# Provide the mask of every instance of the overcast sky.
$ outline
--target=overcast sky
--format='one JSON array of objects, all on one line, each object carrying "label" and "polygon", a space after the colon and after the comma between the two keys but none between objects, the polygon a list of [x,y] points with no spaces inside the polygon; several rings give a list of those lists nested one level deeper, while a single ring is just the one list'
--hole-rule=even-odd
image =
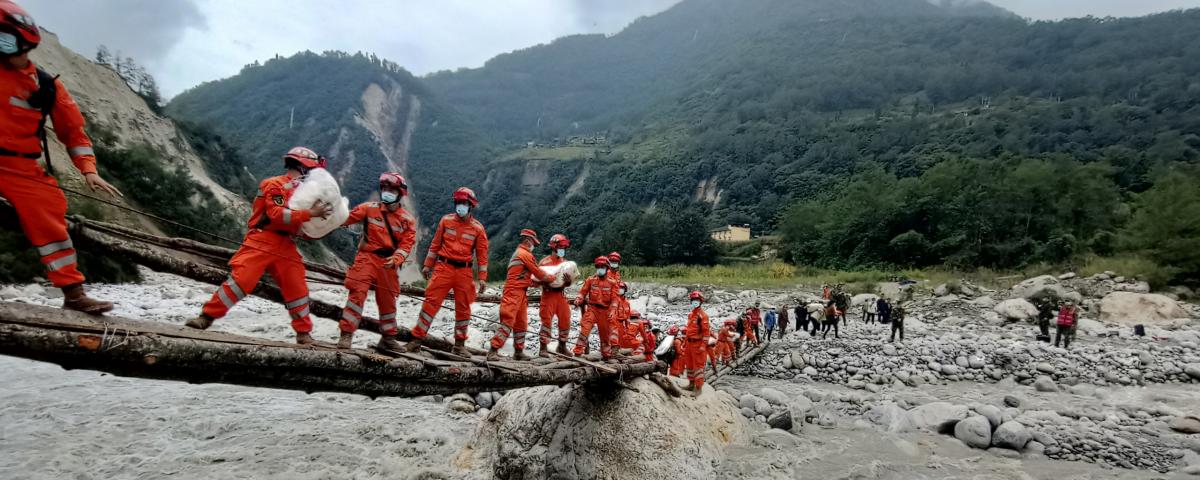
[{"label": "overcast sky", "polygon": [[[227,77],[254,61],[304,50],[369,51],[396,62],[419,75],[439,70],[478,66],[498,54],[543,43],[565,35],[580,33],[616,33],[634,19],[664,10],[679,0],[134,0],[19,0],[42,26],[57,33],[65,45],[90,58],[101,43],[143,64],[158,80],[163,94],[169,97],[201,82]],[[1180,8],[1200,7],[1200,0],[996,0],[991,2],[1029,18],[1048,19],[1082,16],[1134,16]]]}]

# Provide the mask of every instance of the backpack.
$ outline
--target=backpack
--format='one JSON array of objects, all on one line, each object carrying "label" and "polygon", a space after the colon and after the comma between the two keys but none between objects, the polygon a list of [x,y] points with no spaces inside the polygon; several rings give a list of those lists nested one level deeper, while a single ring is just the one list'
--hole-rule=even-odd
[{"label": "backpack", "polygon": [[57,95],[57,82],[58,76],[50,74],[39,67],[35,67],[38,84],[38,89],[27,101],[31,106],[40,111],[42,115],[39,124],[37,132],[42,144],[42,150],[45,160],[47,174],[53,175],[53,167],[50,157],[47,134],[45,125],[56,103]]}]

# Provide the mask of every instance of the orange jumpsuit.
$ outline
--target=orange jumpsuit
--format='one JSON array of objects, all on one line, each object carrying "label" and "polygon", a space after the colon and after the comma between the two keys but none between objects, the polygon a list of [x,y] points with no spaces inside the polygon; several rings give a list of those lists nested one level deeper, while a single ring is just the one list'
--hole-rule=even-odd
[{"label": "orange jumpsuit", "polygon": [[432,276],[426,288],[425,298],[416,326],[411,330],[414,338],[425,338],[434,318],[440,310],[447,295],[453,290],[455,301],[455,320],[454,335],[456,340],[466,340],[471,316],[471,306],[476,294],[472,265],[473,258],[477,267],[479,281],[486,281],[488,264],[488,240],[484,226],[472,216],[462,218],[453,213],[443,216],[438,225],[423,266],[432,269]]},{"label": "orange jumpsuit", "polygon": [[747,348],[752,344],[757,344],[759,343],[753,328],[752,321],[748,315],[747,317],[743,322],[743,330],[742,334],[746,342]]},{"label": "orange jumpsuit", "polygon": [[580,336],[573,350],[576,355],[582,355],[587,344],[593,326],[598,327],[601,354],[604,359],[610,358],[612,354],[610,346],[611,334],[610,312],[618,297],[616,285],[605,277],[591,276],[584,283],[580,290],[576,301],[577,305],[588,305],[581,320]]},{"label": "orange jumpsuit", "polygon": [[491,341],[492,348],[497,349],[502,347],[510,334],[513,335],[514,350],[519,351],[524,350],[528,323],[528,289],[532,284],[532,278],[542,281],[551,281],[553,277],[539,267],[535,257],[526,245],[519,245],[509,262],[500,305],[500,327]]},{"label": "orange jumpsuit", "polygon": [[309,314],[309,301],[304,264],[292,237],[298,235],[301,225],[311,219],[309,210],[291,210],[285,206],[301,180],[283,175],[264,179],[259,185],[259,193],[254,199],[247,232],[242,245],[229,262],[231,269],[230,278],[220,286],[202,309],[204,314],[214,319],[224,317],[230,308],[254,289],[265,271],[270,274],[281,289],[293,328],[298,333],[311,332],[312,324]]},{"label": "orange jumpsuit", "polygon": [[686,344],[682,333],[676,336],[673,341],[673,347],[675,351],[675,357],[670,366],[669,373],[672,376],[680,377],[683,373],[686,365]]},{"label": "orange jumpsuit", "polygon": [[718,331],[718,342],[716,348],[716,354],[720,362],[727,365],[732,359],[733,353],[735,347],[732,338],[732,328],[728,326],[722,326]]},{"label": "orange jumpsuit", "polygon": [[716,345],[709,345],[709,341],[712,340],[715,342],[715,338],[710,336],[704,339],[705,348],[706,352],[706,361],[711,364],[714,371],[718,370],[718,359],[716,351]]},{"label": "orange jumpsuit", "polygon": [[655,361],[655,356],[654,352],[657,345],[657,339],[654,333],[650,329],[649,322],[643,319],[641,322],[642,336],[642,344],[644,349],[643,353],[646,361]]},{"label": "orange jumpsuit", "polygon": [[[29,103],[30,97],[39,89],[35,67],[31,62],[27,67],[19,70],[0,68],[0,195],[13,205],[22,229],[30,243],[36,247],[41,261],[48,270],[47,277],[57,288],[82,283],[85,279],[77,268],[76,253],[68,233],[66,219],[67,201],[55,178],[48,175],[38,163],[42,150],[37,128],[42,118],[41,111]],[[56,136],[66,147],[74,166],[83,174],[96,173],[96,162],[91,143],[84,130],[84,119],[75,102],[61,81],[56,81],[57,94],[49,118]]]},{"label": "orange jumpsuit", "polygon": [[689,315],[688,321],[685,331],[686,342],[684,355],[686,359],[685,367],[688,378],[697,389],[704,385],[704,369],[708,354],[707,339],[711,336],[708,316],[702,308],[695,308]]},{"label": "orange jumpsuit", "polygon": [[[416,222],[413,216],[401,207],[394,211],[388,211],[387,207],[377,202],[362,203],[353,209],[344,224],[346,226],[361,222],[365,225],[354,262],[346,274],[345,285],[350,292],[339,325],[340,331],[355,333],[362,319],[364,302],[370,289],[374,288],[379,314],[379,331],[387,336],[397,334],[396,311],[396,300],[399,294],[398,269],[409,256],[415,243]],[[391,269],[383,266],[390,258],[394,265]]]},{"label": "orange jumpsuit", "polygon": [[641,354],[643,338],[642,323],[641,319],[633,319],[629,318],[624,321],[619,321],[614,324],[614,339],[619,348],[631,350],[633,355],[637,355]]},{"label": "orange jumpsuit", "polygon": [[[552,288],[548,286],[543,286],[539,309],[539,316],[541,321],[540,340],[541,345],[549,345],[553,319],[557,317],[558,342],[565,345],[568,340],[570,328],[571,312],[570,305],[564,292],[564,288]],[[564,259],[554,254],[545,257],[539,262],[539,266],[554,266],[563,263]]]},{"label": "orange jumpsuit", "polygon": [[[614,349],[625,348],[622,344],[622,340],[625,329],[626,321],[631,317],[631,310],[630,305],[627,299],[618,293],[615,299],[613,306],[610,310],[609,317],[611,337],[609,343]],[[615,286],[617,282],[613,282]]]}]

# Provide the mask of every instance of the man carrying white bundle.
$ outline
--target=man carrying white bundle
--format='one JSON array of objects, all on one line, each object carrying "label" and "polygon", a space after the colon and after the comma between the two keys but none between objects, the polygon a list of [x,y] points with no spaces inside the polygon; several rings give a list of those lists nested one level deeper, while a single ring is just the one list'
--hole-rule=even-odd
[{"label": "man carrying white bundle", "polygon": [[[548,347],[551,336],[553,319],[557,318],[558,338],[557,353],[563,355],[571,355],[571,351],[566,347],[570,331],[571,309],[564,290],[574,279],[567,279],[565,284],[555,287],[548,283],[542,286],[542,293],[539,308],[539,314],[541,322],[539,357],[549,357]],[[539,265],[543,267],[554,267],[564,263],[566,250],[570,245],[570,240],[564,234],[556,234],[550,237],[548,244],[551,250],[551,254],[541,259]]]},{"label": "man carrying white bundle", "polygon": [[388,350],[400,350],[403,346],[395,339],[398,332],[396,320],[396,301],[400,291],[397,271],[409,256],[415,243],[415,218],[401,206],[400,201],[407,195],[408,187],[403,177],[397,173],[385,172],[379,178],[380,201],[364,203],[354,208],[345,222],[346,226],[362,222],[363,229],[354,263],[346,275],[345,285],[350,292],[339,325],[341,332],[337,348],[351,349],[353,335],[360,324],[368,291],[374,288],[379,314],[380,348]]},{"label": "man carrying white bundle", "polygon": [[307,147],[293,147],[283,158],[286,174],[265,179],[260,184],[258,193],[253,202],[247,233],[242,245],[229,262],[231,269],[230,277],[218,289],[204,306],[200,315],[185,324],[189,327],[203,330],[209,328],[215,320],[222,317],[239,301],[253,291],[264,272],[269,272],[281,289],[298,344],[313,344],[306,274],[303,260],[292,237],[298,235],[303,224],[313,218],[323,218],[331,214],[332,206],[326,203],[319,203],[310,209],[295,210],[285,207],[308,170],[326,167],[326,160]]}]

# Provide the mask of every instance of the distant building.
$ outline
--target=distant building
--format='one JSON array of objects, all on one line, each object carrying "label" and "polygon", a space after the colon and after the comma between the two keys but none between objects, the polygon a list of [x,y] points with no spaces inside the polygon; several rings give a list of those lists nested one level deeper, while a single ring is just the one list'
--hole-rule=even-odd
[{"label": "distant building", "polygon": [[749,241],[751,237],[750,225],[739,226],[733,225],[728,225],[712,230],[710,233],[712,239],[719,242],[730,242]]}]

